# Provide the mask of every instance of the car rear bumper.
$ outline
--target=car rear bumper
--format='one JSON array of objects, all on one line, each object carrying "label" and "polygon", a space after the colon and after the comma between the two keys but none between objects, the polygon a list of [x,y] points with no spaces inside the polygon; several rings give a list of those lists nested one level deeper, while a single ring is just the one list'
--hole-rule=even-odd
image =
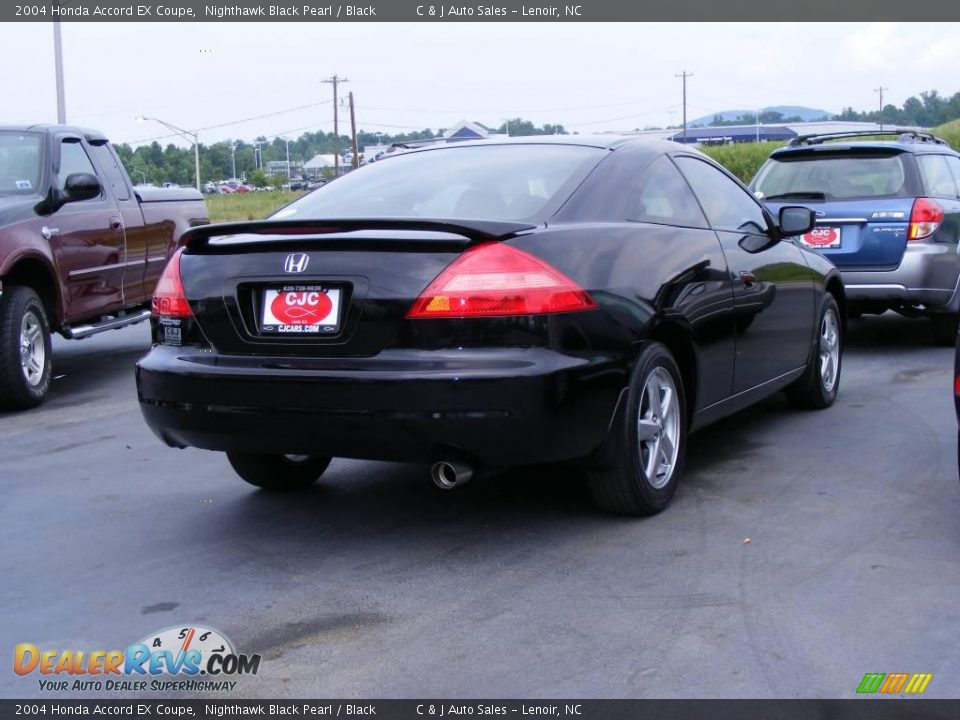
[{"label": "car rear bumper", "polygon": [[959,310],[960,296],[957,292],[960,278],[960,256],[957,251],[957,246],[952,244],[915,242],[909,244],[898,269],[887,271],[871,271],[865,270],[849,271],[841,270],[848,301],[885,302],[895,305],[924,305],[933,310]]},{"label": "car rear bumper", "polygon": [[597,354],[574,357],[543,348],[517,348],[433,351],[386,351],[373,358],[343,358],[333,359],[224,357],[194,349],[156,345],[137,365],[137,385],[141,408],[148,425],[167,445],[236,452],[311,454],[370,459],[426,462],[453,457],[493,466],[517,465],[570,459],[587,455],[603,442],[627,378],[626,364],[617,358]]}]

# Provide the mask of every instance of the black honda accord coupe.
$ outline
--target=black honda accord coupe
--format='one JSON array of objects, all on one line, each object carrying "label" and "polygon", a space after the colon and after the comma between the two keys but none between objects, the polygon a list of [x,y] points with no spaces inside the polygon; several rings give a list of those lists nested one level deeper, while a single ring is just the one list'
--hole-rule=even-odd
[{"label": "black honda accord coupe", "polygon": [[794,239],[814,227],[812,210],[785,206],[774,219],[734,177],[698,152],[668,141],[564,136],[452,143],[404,151],[343,176],[262,221],[206,226],[189,231],[163,274],[153,301],[153,348],[137,365],[137,388],[145,420],[165,444],[223,451],[241,478],[265,489],[294,489],[316,482],[334,456],[432,463],[431,476],[441,488],[457,486],[478,470],[569,460],[581,460],[598,505],[621,514],[650,514],[665,508],[678,486],[689,432],[781,390],[800,407],[827,408],[838,393],[844,322],[844,287],[835,267]]}]

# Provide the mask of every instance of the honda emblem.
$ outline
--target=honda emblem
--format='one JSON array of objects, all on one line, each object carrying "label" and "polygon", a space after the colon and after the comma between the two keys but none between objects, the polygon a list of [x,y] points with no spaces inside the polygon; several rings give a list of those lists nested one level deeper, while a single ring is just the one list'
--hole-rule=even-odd
[{"label": "honda emblem", "polygon": [[290,273],[301,273],[305,271],[309,262],[309,256],[305,253],[292,253],[287,256],[285,260],[284,267],[285,272]]}]

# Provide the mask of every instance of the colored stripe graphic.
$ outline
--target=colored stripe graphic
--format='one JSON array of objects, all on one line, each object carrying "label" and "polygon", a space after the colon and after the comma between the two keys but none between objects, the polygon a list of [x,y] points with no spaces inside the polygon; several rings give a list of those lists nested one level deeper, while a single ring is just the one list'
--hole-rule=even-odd
[{"label": "colored stripe graphic", "polygon": [[932,673],[893,673],[889,674],[881,673],[866,673],[855,691],[859,694],[870,694],[878,692],[884,694],[923,694],[933,677]]},{"label": "colored stripe graphic", "polygon": [[927,673],[916,673],[913,674],[904,691],[905,693],[918,694],[923,693],[934,675]]},{"label": "colored stripe graphic", "polygon": [[856,690],[857,693],[865,694],[874,693],[878,690],[885,677],[885,673],[867,673]]},{"label": "colored stripe graphic", "polygon": [[879,692],[886,694],[895,694],[900,693],[909,677],[907,673],[890,673],[887,677],[884,683],[880,688]]}]

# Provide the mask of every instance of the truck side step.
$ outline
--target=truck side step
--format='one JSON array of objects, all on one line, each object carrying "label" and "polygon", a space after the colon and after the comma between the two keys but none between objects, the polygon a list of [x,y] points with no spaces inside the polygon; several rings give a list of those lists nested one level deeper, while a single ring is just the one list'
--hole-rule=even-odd
[{"label": "truck side step", "polygon": [[96,323],[63,328],[62,335],[68,339],[83,339],[104,331],[118,329],[144,321],[150,318],[151,310],[145,308],[120,316],[110,316]]}]

